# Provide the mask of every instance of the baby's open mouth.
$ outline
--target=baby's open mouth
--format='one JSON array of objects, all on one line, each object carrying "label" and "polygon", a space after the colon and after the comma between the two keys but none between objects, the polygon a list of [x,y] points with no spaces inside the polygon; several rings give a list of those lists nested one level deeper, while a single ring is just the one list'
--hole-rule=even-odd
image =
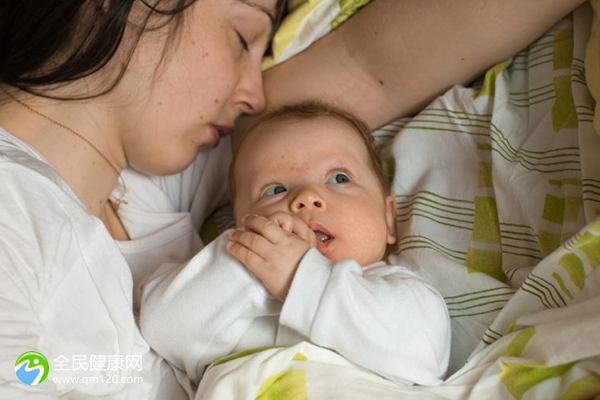
[{"label": "baby's open mouth", "polygon": [[323,243],[327,243],[333,239],[332,237],[321,231],[317,230],[314,231],[314,232],[316,236],[317,240]]},{"label": "baby's open mouth", "polygon": [[308,224],[309,228],[313,231],[317,240],[317,249],[323,256],[327,256],[329,249],[328,249],[335,237],[329,233],[327,229],[315,221],[313,221]]}]

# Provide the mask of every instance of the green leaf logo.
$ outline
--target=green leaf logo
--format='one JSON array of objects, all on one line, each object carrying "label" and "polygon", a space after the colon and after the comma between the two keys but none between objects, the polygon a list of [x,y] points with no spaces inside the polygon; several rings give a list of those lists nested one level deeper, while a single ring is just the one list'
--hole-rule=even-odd
[{"label": "green leaf logo", "polygon": [[36,385],[44,381],[48,375],[49,365],[45,356],[38,352],[32,351],[27,351],[19,356],[15,364],[15,372],[20,381],[29,385]]}]

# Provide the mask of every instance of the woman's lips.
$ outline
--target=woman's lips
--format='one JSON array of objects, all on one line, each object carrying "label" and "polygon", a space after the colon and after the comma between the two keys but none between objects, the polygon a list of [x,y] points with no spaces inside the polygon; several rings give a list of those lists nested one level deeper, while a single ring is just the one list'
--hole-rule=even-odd
[{"label": "woman's lips", "polygon": [[233,133],[234,131],[234,127],[230,126],[227,126],[215,125],[221,136],[227,136]]},{"label": "woman's lips", "polygon": [[211,133],[213,137],[213,147],[217,147],[219,145],[221,136],[227,136],[233,133],[234,129],[233,127],[228,126],[224,126],[211,124],[210,127]]},{"label": "woman's lips", "polygon": [[212,137],[212,142],[213,148],[215,148],[219,145],[220,141],[220,136],[218,128],[214,125],[210,125],[210,129]]}]

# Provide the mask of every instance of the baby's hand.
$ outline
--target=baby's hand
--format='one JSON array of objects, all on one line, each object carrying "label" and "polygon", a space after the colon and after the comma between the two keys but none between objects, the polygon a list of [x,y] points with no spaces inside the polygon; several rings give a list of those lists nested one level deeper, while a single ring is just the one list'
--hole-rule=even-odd
[{"label": "baby's hand", "polygon": [[296,235],[308,242],[311,248],[317,247],[318,242],[314,233],[303,220],[289,213],[281,211],[276,211],[267,218],[274,222],[281,228],[288,232]]},{"label": "baby's hand", "polygon": [[314,234],[301,220],[288,214],[282,213],[275,213],[269,218],[253,215],[245,216],[242,220],[245,230],[235,230],[229,231],[230,242],[226,246],[229,253],[241,262],[257,276],[265,286],[267,290],[280,300],[285,301],[295,273],[300,261],[309,248],[316,246],[316,238]]},{"label": "baby's hand", "polygon": [[276,211],[269,216],[269,219],[278,224],[280,227],[288,232],[295,234],[299,236],[308,242],[311,248],[317,248],[322,254],[325,247],[325,245],[317,239],[315,234],[303,220],[291,214],[281,211]]}]

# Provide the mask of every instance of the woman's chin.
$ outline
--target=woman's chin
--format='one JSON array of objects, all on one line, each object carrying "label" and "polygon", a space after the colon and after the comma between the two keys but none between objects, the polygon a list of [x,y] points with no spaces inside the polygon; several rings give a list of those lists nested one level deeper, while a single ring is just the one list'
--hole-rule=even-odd
[{"label": "woman's chin", "polygon": [[165,162],[159,162],[159,160],[155,160],[155,162],[150,165],[142,165],[138,166],[132,163],[131,167],[137,171],[152,176],[167,176],[179,173],[186,169],[196,158],[196,153],[192,156],[186,155],[185,159],[183,156],[164,157],[161,161]]}]

